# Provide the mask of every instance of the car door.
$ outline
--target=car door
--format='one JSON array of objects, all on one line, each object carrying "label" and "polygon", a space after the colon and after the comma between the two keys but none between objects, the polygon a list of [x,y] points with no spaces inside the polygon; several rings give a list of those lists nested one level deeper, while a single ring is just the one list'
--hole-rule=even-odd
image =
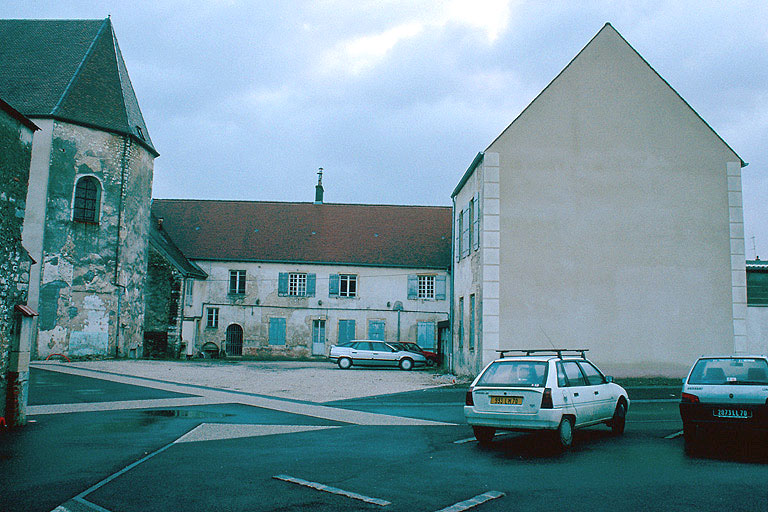
[{"label": "car door", "polygon": [[376,364],[385,365],[389,366],[396,364],[396,352],[394,352],[392,347],[383,342],[371,342],[372,350],[372,362]]},{"label": "car door", "polygon": [[593,401],[589,395],[590,391],[585,377],[580,367],[576,361],[563,361],[557,363],[561,365],[567,381],[565,399],[572,404],[576,411],[576,425],[586,424],[592,421],[593,415],[592,405]]},{"label": "car door", "polygon": [[588,389],[587,394],[592,401],[591,409],[592,411],[592,420],[597,421],[610,419],[612,417],[617,397],[611,395],[611,388],[600,371],[592,364],[588,361],[580,361],[579,364],[583,371],[587,381]]},{"label": "car door", "polygon": [[353,360],[353,363],[359,365],[367,365],[371,363],[371,350],[369,342],[358,342],[353,345],[352,351],[351,349],[350,354]]}]

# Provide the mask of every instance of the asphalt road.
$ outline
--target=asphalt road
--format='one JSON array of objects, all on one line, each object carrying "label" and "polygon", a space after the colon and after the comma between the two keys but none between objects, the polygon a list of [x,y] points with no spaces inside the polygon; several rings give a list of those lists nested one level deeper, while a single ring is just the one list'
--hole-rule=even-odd
[{"label": "asphalt road", "polygon": [[[489,448],[480,448],[462,419],[463,388],[452,387],[329,403],[321,407],[285,400],[278,401],[195,388],[159,389],[157,380],[143,386],[33,369],[29,401],[37,407],[27,428],[0,433],[0,511],[100,510],[113,512],[152,511],[269,511],[330,510],[438,511],[476,497],[478,512],[521,510],[635,510],[768,511],[768,460],[744,439],[721,439],[695,457],[684,455],[681,437],[671,437],[682,428],[675,402],[635,400],[630,408],[626,434],[616,439],[605,426],[577,432],[573,450],[559,454],[544,435],[500,434]],[[198,395],[211,402],[198,405],[175,405]],[[78,404],[71,413],[54,408],[67,403]],[[113,410],[93,410],[97,405],[117,402]]]}]

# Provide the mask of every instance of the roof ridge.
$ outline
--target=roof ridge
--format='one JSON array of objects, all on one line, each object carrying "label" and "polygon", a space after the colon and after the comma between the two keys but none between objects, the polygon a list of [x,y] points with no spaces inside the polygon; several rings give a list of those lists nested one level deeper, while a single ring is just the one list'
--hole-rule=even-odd
[{"label": "roof ridge", "polygon": [[[55,115],[78,77],[83,69],[88,58],[92,55],[94,47],[106,25],[109,20],[109,17],[103,20],[102,24],[94,37],[77,68],[73,74],[59,99],[51,112],[51,115]],[[48,21],[59,21],[57,20],[45,20]],[[77,20],[68,20],[71,21],[79,21]]]},{"label": "roof ridge", "polygon": [[422,205],[400,204],[364,203],[333,203],[325,202],[318,205],[311,201],[288,201],[266,200],[225,199],[189,198],[152,198],[153,201],[202,202],[235,203],[268,204],[285,204],[300,205],[323,206],[360,206],[369,207],[420,208],[434,208],[451,209],[451,205]]}]

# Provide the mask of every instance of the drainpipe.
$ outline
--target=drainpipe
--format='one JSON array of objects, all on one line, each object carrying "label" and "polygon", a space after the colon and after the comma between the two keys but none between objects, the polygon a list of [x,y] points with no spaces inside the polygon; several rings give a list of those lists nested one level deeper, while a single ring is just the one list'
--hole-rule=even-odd
[{"label": "drainpipe", "polygon": [[120,352],[120,331],[122,322],[121,319],[121,306],[123,290],[124,286],[120,284],[119,277],[119,264],[123,207],[125,188],[125,175],[126,171],[127,155],[131,145],[131,140],[129,136],[123,135],[123,149],[121,159],[121,168],[120,191],[118,204],[117,227],[115,249],[115,263],[113,283],[118,290],[117,303],[117,316],[115,346],[115,356],[119,358]]},{"label": "drainpipe", "polygon": [[455,232],[456,220],[454,217],[456,210],[456,199],[454,195],[452,199],[451,236],[451,262],[449,267],[450,281],[450,304],[449,308],[450,336],[449,370],[452,374],[454,371],[454,350],[453,346],[454,334],[454,283],[455,277],[453,272],[455,259]]}]

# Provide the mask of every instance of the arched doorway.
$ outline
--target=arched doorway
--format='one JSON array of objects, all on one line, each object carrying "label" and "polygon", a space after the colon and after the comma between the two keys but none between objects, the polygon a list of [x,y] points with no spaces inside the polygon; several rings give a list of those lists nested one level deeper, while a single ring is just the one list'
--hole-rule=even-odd
[{"label": "arched doorway", "polygon": [[226,334],[226,343],[225,348],[227,356],[242,356],[243,336],[243,330],[241,326],[237,324],[231,324],[227,327]]}]

